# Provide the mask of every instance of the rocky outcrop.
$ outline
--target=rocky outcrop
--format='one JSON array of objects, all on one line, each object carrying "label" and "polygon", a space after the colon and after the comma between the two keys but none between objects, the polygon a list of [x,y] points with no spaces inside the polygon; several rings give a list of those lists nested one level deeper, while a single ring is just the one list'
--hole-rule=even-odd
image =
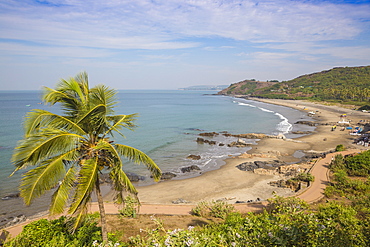
[{"label": "rocky outcrop", "polygon": [[5,196],[0,199],[4,200],[8,200],[18,198],[20,197],[20,193],[19,192],[17,193],[12,193]]},{"label": "rocky outcrop", "polygon": [[235,137],[249,139],[259,139],[268,138],[269,136],[265,134],[248,133],[246,134],[234,134],[226,133],[222,135],[225,135],[223,136],[230,137]]},{"label": "rocky outcrop", "polygon": [[185,173],[195,171],[201,170],[198,166],[194,165],[190,165],[192,166],[184,167],[180,169],[182,173]]},{"label": "rocky outcrop", "polygon": [[[145,180],[145,176],[141,176],[134,173],[128,172],[125,173],[131,182],[137,182]],[[110,178],[108,173],[104,173],[106,174],[101,174],[99,180],[100,178],[100,183],[103,184],[105,183],[110,184],[112,183],[112,180]]]},{"label": "rocky outcrop", "polygon": [[311,126],[316,126],[318,123],[314,121],[306,121],[300,120],[302,121],[298,121],[294,124],[299,124]]},{"label": "rocky outcrop", "polygon": [[269,151],[266,153],[251,153],[253,154],[244,153],[238,156],[238,158],[253,158],[257,157],[262,158],[276,158],[280,156],[286,155],[288,155],[283,153],[283,154],[278,151]]},{"label": "rocky outcrop", "polygon": [[287,163],[278,160],[274,160],[272,161],[262,161],[246,162],[238,165],[237,167],[239,170],[246,171],[251,171],[255,172],[256,169],[272,170],[275,171],[277,167],[281,166],[286,164]]},{"label": "rocky outcrop", "polygon": [[245,142],[245,141],[239,138],[238,141],[234,142],[231,143],[226,146],[231,147],[245,147],[249,145],[252,145]]},{"label": "rocky outcrop", "polygon": [[196,141],[198,144],[202,144],[206,143],[210,145],[216,145],[216,141],[211,141],[206,139],[200,138],[198,137]]},{"label": "rocky outcrop", "polygon": [[177,176],[177,175],[171,172],[164,172],[163,174],[162,172],[161,179],[162,180],[169,180]]},{"label": "rocky outcrop", "polygon": [[187,159],[196,160],[200,160],[201,158],[201,156],[199,155],[194,155],[190,154],[192,155],[187,156]]},{"label": "rocky outcrop", "polygon": [[26,221],[27,217],[25,215],[21,214],[22,215],[15,216],[11,216],[7,218],[4,218],[0,220],[0,225],[1,229],[3,226],[4,228],[12,226],[20,223]]},{"label": "rocky outcrop", "polygon": [[208,137],[213,137],[219,135],[219,133],[215,132],[208,132],[206,133],[201,133],[198,135]]}]

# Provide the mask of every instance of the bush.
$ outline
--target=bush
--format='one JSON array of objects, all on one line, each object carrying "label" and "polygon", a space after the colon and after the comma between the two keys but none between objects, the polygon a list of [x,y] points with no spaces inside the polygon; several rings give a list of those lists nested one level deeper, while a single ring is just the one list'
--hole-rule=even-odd
[{"label": "bush", "polygon": [[16,237],[5,243],[4,247],[20,247],[18,246],[27,247],[65,247],[63,246],[71,247],[92,246],[93,240],[102,241],[101,234],[101,228],[97,226],[96,216],[89,215],[83,223],[81,227],[77,229],[73,235],[70,231],[70,226],[74,219],[63,216],[55,220],[42,219],[31,223],[25,226],[20,234]]},{"label": "bush", "polygon": [[194,208],[192,210],[192,214],[198,216],[203,217],[207,217],[209,216],[217,218],[225,219],[227,216],[229,214],[235,210],[234,206],[231,205],[223,201],[216,201],[208,202],[202,201]]},{"label": "bush", "polygon": [[342,144],[340,144],[336,146],[335,151],[337,152],[341,151],[345,151],[346,149],[344,145]]},{"label": "bush", "polygon": [[119,211],[121,217],[130,218],[135,218],[137,214],[137,208],[139,203],[137,199],[130,196],[126,196],[124,200],[124,205],[122,209],[120,210]]}]

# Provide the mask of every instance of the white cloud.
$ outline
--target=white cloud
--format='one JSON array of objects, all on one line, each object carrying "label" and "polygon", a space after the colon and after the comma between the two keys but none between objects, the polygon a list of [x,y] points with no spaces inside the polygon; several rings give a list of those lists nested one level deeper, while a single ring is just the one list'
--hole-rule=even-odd
[{"label": "white cloud", "polygon": [[10,4],[1,6],[3,9],[0,21],[2,38],[23,39],[39,42],[69,45],[124,49],[165,49],[188,48],[198,46],[196,42],[177,41],[185,37],[219,37],[260,42],[314,41],[340,39],[351,39],[361,32],[361,25],[356,19],[369,18],[370,6],[347,6],[331,4],[317,4],[286,0],[282,1],[217,1],[213,0],[195,1],[180,1],[176,0],[158,1],[141,0],[137,1],[80,1],[66,0],[64,1],[48,1],[52,4],[38,4],[28,1],[28,5],[22,2],[10,1]]}]

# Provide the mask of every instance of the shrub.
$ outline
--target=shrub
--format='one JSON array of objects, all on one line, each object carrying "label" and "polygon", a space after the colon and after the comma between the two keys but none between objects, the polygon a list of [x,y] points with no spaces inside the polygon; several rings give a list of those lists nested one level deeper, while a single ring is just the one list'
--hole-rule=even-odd
[{"label": "shrub", "polygon": [[336,146],[335,151],[337,152],[341,151],[345,151],[346,149],[344,145],[342,144],[340,144]]},{"label": "shrub", "polygon": [[20,247],[18,246],[27,247],[65,247],[63,246],[71,247],[90,246],[94,240],[102,241],[101,234],[101,229],[97,226],[96,217],[97,216],[89,215],[85,220],[80,228],[79,227],[73,235],[70,231],[70,226],[74,218],[68,218],[64,216],[54,220],[40,219],[42,220],[35,221],[25,226],[20,234],[16,237],[5,243],[4,247]]},{"label": "shrub", "polygon": [[207,202],[203,201],[199,203],[198,203],[196,207],[192,209],[192,214],[198,216],[203,217],[207,217],[209,216],[217,218],[225,219],[227,215],[234,211],[235,210],[234,206],[231,205],[223,201],[217,201]]},{"label": "shrub", "polygon": [[126,196],[124,200],[124,205],[122,209],[120,210],[119,211],[121,217],[134,218],[136,217],[137,212],[137,208],[139,203],[137,199],[130,196]]}]

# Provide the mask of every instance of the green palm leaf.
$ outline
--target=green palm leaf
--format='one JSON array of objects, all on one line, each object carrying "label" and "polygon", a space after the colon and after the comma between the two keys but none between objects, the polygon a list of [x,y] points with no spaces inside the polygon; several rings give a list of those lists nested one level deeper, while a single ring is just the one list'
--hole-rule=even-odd
[{"label": "green palm leaf", "polygon": [[82,136],[64,131],[52,129],[46,129],[39,133],[29,136],[25,139],[20,142],[15,151],[12,158],[12,162],[14,163],[18,170],[25,167],[29,165],[36,165],[41,163],[51,157],[57,156],[64,152],[67,152],[76,148],[76,146],[83,137]]},{"label": "green palm leaf", "polygon": [[99,167],[98,163],[98,159],[97,157],[87,160],[83,163],[78,175],[78,182],[75,194],[73,200],[72,204],[69,210],[69,213],[74,214],[82,209],[91,198],[91,193],[94,189],[95,183],[98,178]]},{"label": "green palm leaf", "polygon": [[65,175],[64,179],[60,182],[60,184],[57,189],[53,194],[51,203],[49,211],[50,211],[50,214],[58,214],[64,212],[64,209],[67,202],[68,202],[69,196],[71,192],[74,187],[74,182],[76,178],[76,172],[77,170],[75,166],[71,166],[73,167],[70,167]]},{"label": "green palm leaf", "polygon": [[131,130],[134,130],[135,127],[137,127],[134,123],[137,117],[137,114],[132,114],[130,115],[124,115],[108,116],[107,119],[112,124],[109,129],[105,132],[104,136],[105,136],[112,133],[112,131],[115,131],[124,137],[123,133],[122,135],[120,131],[120,130],[124,128]]},{"label": "green palm leaf", "polygon": [[154,179],[157,181],[159,180],[161,176],[161,172],[159,168],[156,164],[151,158],[141,151],[132,147],[125,145],[119,144],[115,144],[116,149],[119,154],[134,162],[138,164],[143,163],[148,169],[151,173]]},{"label": "green palm leaf", "polygon": [[65,173],[64,163],[61,158],[59,158],[52,161],[50,161],[42,165],[27,172],[23,177],[22,182],[20,187],[21,195],[24,199],[25,205],[30,205],[34,198],[39,197],[47,191],[54,187],[58,182],[58,180],[62,178]]},{"label": "green palm leaf", "polygon": [[86,134],[83,129],[71,120],[62,116],[43,110],[35,109],[27,114],[25,124],[24,122],[26,136],[30,134],[35,131],[41,131],[40,127],[48,126],[48,128],[62,129],[76,133],[82,135]]}]

